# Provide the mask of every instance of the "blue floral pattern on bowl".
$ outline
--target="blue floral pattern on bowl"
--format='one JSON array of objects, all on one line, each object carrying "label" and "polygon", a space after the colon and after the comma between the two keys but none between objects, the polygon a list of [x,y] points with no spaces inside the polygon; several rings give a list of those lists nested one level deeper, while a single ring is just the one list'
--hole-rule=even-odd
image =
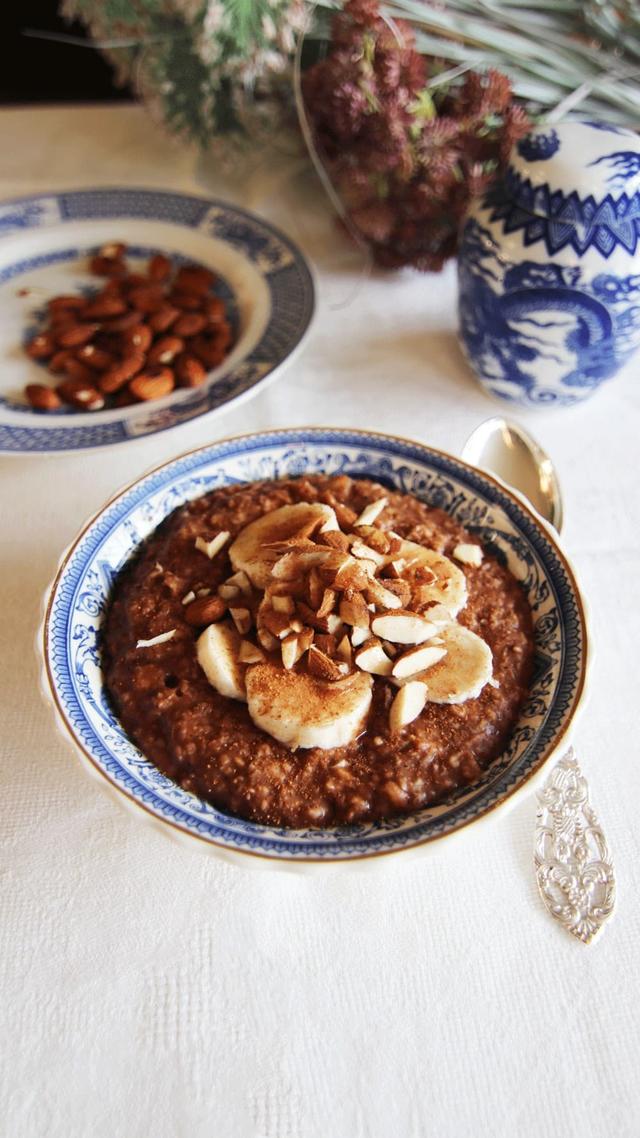
[{"label": "blue floral pattern on bowl", "polygon": [[[137,805],[179,830],[227,851],[253,853],[277,860],[345,860],[416,847],[464,827],[509,798],[537,772],[568,729],[583,691],[586,661],[586,634],[583,608],[571,570],[552,539],[527,508],[491,478],[442,453],[392,437],[347,430],[295,430],[253,435],[221,442],[181,457],[146,476],[113,499],[88,525],[66,555],[50,594],[44,628],[45,685],[65,728],[94,769]],[[407,818],[335,829],[298,831],[267,827],[227,816],[168,780],[135,748],[114,716],[105,694],[100,665],[100,625],[115,575],[146,538],[175,507],[218,486],[306,472],[329,472],[371,477],[448,511],[503,559],[522,582],[534,615],[536,646],[535,680],[507,750],[473,787],[458,790],[441,803]]]},{"label": "blue floral pattern on bowl", "polygon": [[470,362],[486,389],[493,395],[524,406],[569,406],[585,398],[617,373],[640,346],[640,140],[632,132],[610,131],[601,123],[567,123],[552,130],[539,129],[519,142],[506,174],[471,211],[463,229],[459,259],[459,310],[461,342]]}]

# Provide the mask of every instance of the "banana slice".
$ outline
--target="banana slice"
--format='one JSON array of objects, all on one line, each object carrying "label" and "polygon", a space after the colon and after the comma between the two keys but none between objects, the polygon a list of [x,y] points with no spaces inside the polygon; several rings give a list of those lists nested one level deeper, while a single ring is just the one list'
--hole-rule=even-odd
[{"label": "banana slice", "polygon": [[427,686],[427,702],[441,704],[458,704],[478,697],[484,687],[492,679],[492,653],[485,641],[464,626],[453,623],[441,629],[437,637],[446,653],[443,658],[424,671],[411,676],[412,681],[420,680]]},{"label": "banana slice", "polygon": [[[420,593],[423,604],[432,602],[444,605],[453,617],[465,606],[467,599],[467,587],[465,575],[454,563],[442,554],[410,541],[403,540],[400,550],[392,556],[396,559],[401,559],[406,563],[402,576],[413,585],[420,588]],[[430,570],[431,574],[423,571]]]},{"label": "banana slice", "polygon": [[256,588],[264,589],[269,584],[272,568],[283,552],[265,548],[269,544],[296,538],[305,538],[318,528],[339,529],[334,510],[330,506],[320,503],[299,503],[294,505],[281,507],[257,519],[242,529],[229,548],[229,556],[235,571],[243,570]]},{"label": "banana slice", "polygon": [[270,662],[249,667],[246,674],[246,688],[249,714],[256,725],[291,749],[316,747],[322,749],[330,749],[346,745],[356,738],[363,729],[372,698],[372,676],[359,672],[334,682],[323,682],[305,673],[286,671]]},{"label": "banana slice", "polygon": [[211,685],[222,695],[237,700],[246,701],[244,669],[240,662],[241,650],[241,638],[235,626],[225,622],[210,625],[201,635],[196,644],[197,659]]}]

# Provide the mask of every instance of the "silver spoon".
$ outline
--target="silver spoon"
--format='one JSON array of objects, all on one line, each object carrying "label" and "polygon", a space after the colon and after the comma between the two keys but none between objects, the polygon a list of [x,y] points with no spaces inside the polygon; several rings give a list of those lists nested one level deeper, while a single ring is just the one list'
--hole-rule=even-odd
[{"label": "silver spoon", "polygon": [[[534,854],[537,882],[545,908],[573,935],[587,944],[599,932],[615,906],[615,876],[606,840],[589,801],[589,787],[571,747],[554,767],[539,795]],[[547,454],[523,428],[503,418],[492,418],[479,425],[467,439],[462,452],[465,461],[495,474],[524,495],[544,519],[560,533],[563,517],[561,492],[553,464]]]}]

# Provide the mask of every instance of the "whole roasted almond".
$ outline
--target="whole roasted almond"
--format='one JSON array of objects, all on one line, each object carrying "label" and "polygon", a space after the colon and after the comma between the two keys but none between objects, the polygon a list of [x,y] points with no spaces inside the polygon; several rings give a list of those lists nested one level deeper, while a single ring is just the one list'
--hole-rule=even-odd
[{"label": "whole roasted almond", "polygon": [[44,385],[36,384],[28,384],[25,389],[25,394],[28,401],[31,406],[36,409],[45,411],[49,411],[57,409],[61,406],[61,401],[55,390]]},{"label": "whole roasted almond", "polygon": [[58,346],[62,348],[68,348],[80,346],[86,343],[93,337],[97,330],[97,325],[94,323],[78,323],[70,326],[58,333],[56,337]]},{"label": "whole roasted almond", "polygon": [[163,304],[163,306],[149,316],[148,325],[155,333],[164,333],[170,328],[179,317],[181,313],[181,309],[169,304]]},{"label": "whole roasted almond", "polygon": [[174,283],[176,290],[188,293],[194,293],[202,296],[206,295],[214,282],[215,278],[213,272],[201,266],[193,265],[188,265],[180,268],[176,275]]},{"label": "whole roasted almond", "polygon": [[202,300],[201,296],[192,292],[187,292],[173,289],[170,293],[168,298],[171,304],[181,310],[188,311],[200,311],[202,304]]},{"label": "whole roasted almond", "polygon": [[56,345],[52,336],[47,332],[36,335],[26,346],[25,351],[28,356],[33,359],[45,359],[54,354]]},{"label": "whole roasted almond", "polygon": [[121,259],[125,254],[127,247],[125,243],[111,241],[103,244],[98,251],[97,256],[110,260],[114,260]]},{"label": "whole roasted almond", "polygon": [[143,401],[153,400],[168,395],[174,389],[175,383],[173,371],[169,368],[164,366],[158,366],[144,371],[130,381],[129,389],[136,399]]},{"label": "whole roasted almond", "polygon": [[71,380],[91,387],[95,385],[96,381],[96,377],[93,371],[89,367],[74,356],[69,354],[64,365],[64,372]]},{"label": "whole roasted almond", "polygon": [[48,360],[48,368],[53,374],[66,373],[66,363],[68,359],[72,357],[72,353],[70,349],[63,349],[57,352]]},{"label": "whole roasted almond", "polygon": [[148,354],[148,362],[151,364],[171,364],[175,358],[184,349],[184,341],[177,336],[172,335],[162,337],[153,345]]},{"label": "whole roasted almond", "polygon": [[100,389],[105,393],[111,394],[119,390],[145,366],[145,355],[141,352],[133,352],[111,367],[100,377],[99,382]]},{"label": "whole roasted almond", "polygon": [[175,366],[176,376],[181,387],[196,387],[202,384],[206,379],[207,375],[207,371],[203,364],[194,356],[183,352],[176,360]]},{"label": "whole roasted almond", "polygon": [[187,312],[179,317],[172,328],[172,333],[177,336],[188,338],[202,332],[206,325],[206,317],[199,313],[195,312],[189,313]]},{"label": "whole roasted almond", "polygon": [[124,332],[140,324],[144,318],[143,312],[136,309],[126,311],[126,312],[103,323],[103,328],[110,333],[119,333]]},{"label": "whole roasted almond", "polygon": [[137,351],[143,353],[147,352],[153,340],[153,333],[150,327],[143,323],[140,323],[135,326],[122,332],[121,335],[121,342],[123,351],[127,354],[133,351]]},{"label": "whole roasted almond", "polygon": [[66,403],[78,409],[86,411],[94,411],[101,410],[104,406],[104,397],[96,388],[85,382],[69,378],[59,385],[56,390],[60,398]]},{"label": "whole roasted almond", "polygon": [[48,303],[48,309],[51,316],[64,312],[75,312],[84,308],[87,302],[85,298],[81,296],[67,295],[61,295],[51,299]]},{"label": "whole roasted almond", "polygon": [[209,324],[214,325],[224,320],[226,316],[225,302],[219,297],[211,297],[206,300],[203,307],[205,316],[207,317]]},{"label": "whole roasted almond", "polygon": [[223,348],[212,338],[199,335],[190,340],[190,350],[207,368],[212,369],[218,366],[224,358],[225,352]]},{"label": "whole roasted almond", "polygon": [[90,343],[83,346],[78,350],[76,358],[93,370],[103,372],[110,368],[114,362],[113,356],[95,345]]},{"label": "whole roasted almond", "polygon": [[204,626],[219,620],[224,616],[227,610],[227,606],[224,600],[216,594],[196,599],[186,607],[184,616],[188,623],[196,627]]},{"label": "whole roasted almond", "polygon": [[164,254],[156,254],[148,261],[147,271],[149,278],[154,281],[164,281],[170,276],[172,267],[171,262]]},{"label": "whole roasted almond", "polygon": [[82,313],[83,317],[89,320],[99,320],[121,315],[127,311],[127,306],[125,301],[117,296],[105,295],[107,296],[98,297],[89,303]]},{"label": "whole roasted almond", "polygon": [[132,306],[139,311],[146,314],[150,314],[158,311],[165,305],[165,299],[161,286],[154,284],[149,284],[137,287],[129,291],[128,296],[129,301]]},{"label": "whole roasted almond", "polygon": [[92,257],[89,262],[89,266],[91,273],[100,276],[123,276],[126,272],[126,265],[123,259],[118,257],[107,257],[99,254]]}]

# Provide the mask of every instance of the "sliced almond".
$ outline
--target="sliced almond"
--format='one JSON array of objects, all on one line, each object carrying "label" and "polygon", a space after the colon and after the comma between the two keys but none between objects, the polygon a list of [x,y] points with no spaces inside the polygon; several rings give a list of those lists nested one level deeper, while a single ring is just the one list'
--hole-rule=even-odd
[{"label": "sliced almond", "polygon": [[381,637],[394,643],[405,644],[420,644],[427,640],[438,632],[438,627],[420,615],[400,608],[396,611],[383,613],[373,618],[371,626],[373,632]]},{"label": "sliced almond", "polygon": [[176,630],[175,628],[167,632],[158,635],[149,639],[141,639],[137,641],[136,648],[145,648],[155,646],[169,641],[176,635]]},{"label": "sliced almond", "polygon": [[362,670],[376,675],[387,676],[391,674],[392,670],[392,662],[386,654],[380,642],[375,639],[368,639],[362,647],[357,650],[354,657],[356,665]]},{"label": "sliced almond", "polygon": [[460,543],[453,549],[453,556],[457,561],[470,566],[477,567],[481,565],[483,560],[483,550],[479,545],[470,543]]},{"label": "sliced almond", "polygon": [[425,670],[439,662],[447,653],[446,648],[429,644],[424,644],[413,648],[397,657],[393,665],[392,674],[398,678],[407,678]]},{"label": "sliced almond", "polygon": [[208,542],[199,535],[195,540],[195,548],[204,553],[209,559],[213,559],[216,555],[223,548],[230,538],[230,533],[226,531],[221,531],[212,539]]},{"label": "sliced almond", "polygon": [[362,594],[351,590],[348,595],[343,596],[340,602],[339,609],[339,613],[340,617],[343,622],[352,626],[368,629],[370,622],[370,614]]},{"label": "sliced almond", "polygon": [[372,525],[386,506],[388,501],[387,497],[382,497],[367,505],[355,521],[354,526]]},{"label": "sliced almond", "polygon": [[416,719],[425,707],[427,696],[427,688],[425,684],[419,681],[410,681],[401,688],[395,698],[391,707],[389,717],[389,725],[391,732],[395,732]]},{"label": "sliced almond", "polygon": [[270,599],[272,608],[275,612],[282,613],[289,615],[293,614],[295,607],[295,603],[292,597],[288,595],[273,595]]},{"label": "sliced almond", "polygon": [[307,656],[307,664],[310,673],[319,679],[326,681],[333,682],[341,678],[342,674],[339,665],[332,660],[317,648],[314,643],[309,649]]},{"label": "sliced almond", "polygon": [[251,664],[264,662],[266,658],[263,650],[258,646],[247,640],[243,640],[240,645],[239,650],[239,661],[244,664]]},{"label": "sliced almond", "polygon": [[249,609],[242,607],[230,607],[229,612],[240,635],[246,635],[250,629],[252,624],[252,616]]}]

